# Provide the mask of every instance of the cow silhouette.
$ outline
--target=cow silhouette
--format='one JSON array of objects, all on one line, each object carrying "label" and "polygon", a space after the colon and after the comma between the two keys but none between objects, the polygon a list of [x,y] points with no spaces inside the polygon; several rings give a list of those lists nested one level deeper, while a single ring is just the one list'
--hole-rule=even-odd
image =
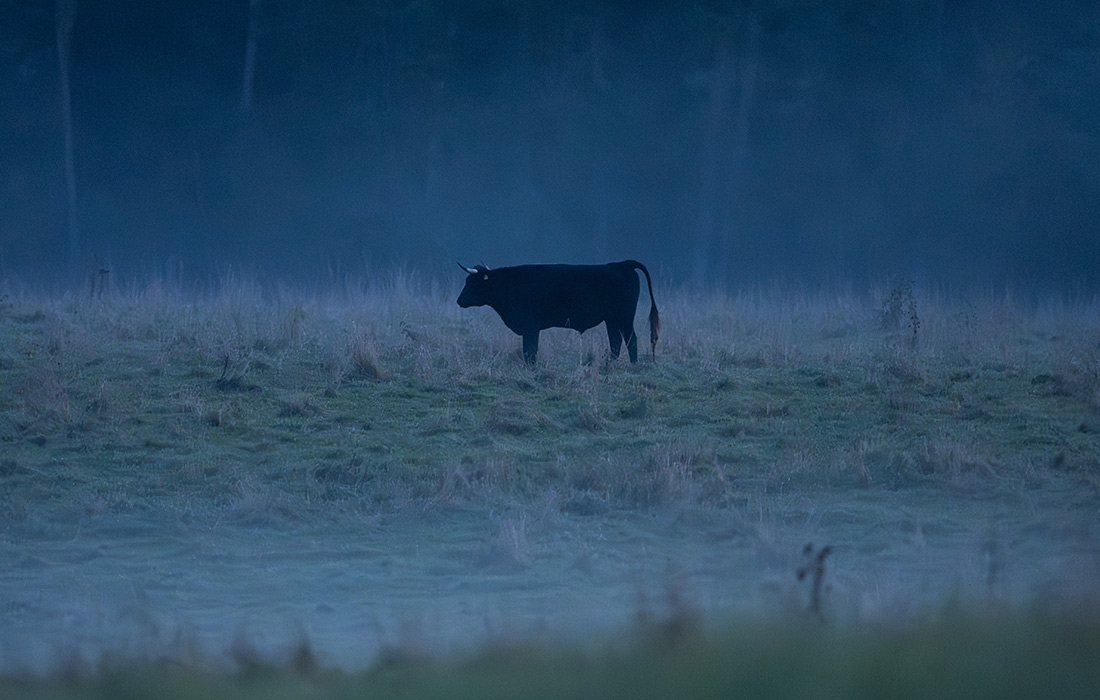
[{"label": "cow silhouette", "polygon": [[492,269],[480,264],[473,268],[459,266],[468,273],[464,287],[457,300],[459,307],[488,306],[494,309],[508,328],[522,337],[524,358],[528,364],[535,364],[540,331],[553,327],[569,328],[582,332],[605,322],[609,342],[610,358],[618,358],[625,339],[631,363],[637,363],[637,339],[633,326],[640,290],[636,269],[646,276],[651,305],[649,316],[651,348],[654,355],[660,327],[660,319],[653,295],[651,279],[645,266],[633,259],[601,265],[525,265]]}]

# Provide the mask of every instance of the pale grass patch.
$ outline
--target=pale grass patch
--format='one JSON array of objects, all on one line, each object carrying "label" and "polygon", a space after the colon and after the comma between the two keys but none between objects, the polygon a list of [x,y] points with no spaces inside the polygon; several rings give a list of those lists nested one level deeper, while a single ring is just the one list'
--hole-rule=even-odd
[{"label": "pale grass patch", "polygon": [[851,468],[859,486],[869,486],[881,478],[880,470],[889,458],[889,449],[876,441],[863,437],[858,442],[850,459]]},{"label": "pale grass patch", "polygon": [[530,566],[534,559],[531,546],[528,541],[528,528],[527,517],[522,514],[510,514],[501,517],[496,534],[492,539],[487,549],[480,558],[479,563],[484,566],[525,569]]},{"label": "pale grass patch", "polygon": [[253,474],[245,474],[236,482],[228,502],[228,515],[236,524],[253,526],[274,524],[300,518],[300,506],[287,494],[270,484],[265,484]]},{"label": "pale grass patch", "polygon": [[659,444],[647,449],[640,463],[612,457],[578,463],[561,462],[568,491],[565,497],[569,511],[583,513],[600,512],[611,507],[628,508],[673,508],[700,501],[722,502],[729,485],[712,449],[696,446]]},{"label": "pale grass patch", "polygon": [[17,380],[9,387],[10,395],[19,401],[21,421],[25,430],[40,424],[63,427],[69,426],[74,418],[74,409],[68,386],[49,365],[37,365],[30,368],[24,376]]},{"label": "pale grass patch", "polygon": [[937,438],[930,438],[923,441],[915,455],[915,467],[918,473],[925,476],[938,475],[946,475],[952,483],[961,483],[964,478],[997,479],[997,474],[989,457],[970,445],[957,440]]},{"label": "pale grass patch", "polygon": [[669,448],[662,446],[651,448],[647,457],[644,490],[639,493],[640,500],[655,505],[669,505],[681,503],[692,495],[695,481],[695,466],[700,460],[699,452],[678,447]]}]

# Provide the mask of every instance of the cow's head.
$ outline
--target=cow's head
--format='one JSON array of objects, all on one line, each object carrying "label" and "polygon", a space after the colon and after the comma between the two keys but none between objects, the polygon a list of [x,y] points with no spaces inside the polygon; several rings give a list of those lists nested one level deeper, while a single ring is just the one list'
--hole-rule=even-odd
[{"label": "cow's head", "polygon": [[457,300],[458,305],[463,308],[487,305],[490,301],[491,279],[490,270],[482,263],[473,268],[468,268],[458,263],[460,267],[468,273],[465,285]]}]

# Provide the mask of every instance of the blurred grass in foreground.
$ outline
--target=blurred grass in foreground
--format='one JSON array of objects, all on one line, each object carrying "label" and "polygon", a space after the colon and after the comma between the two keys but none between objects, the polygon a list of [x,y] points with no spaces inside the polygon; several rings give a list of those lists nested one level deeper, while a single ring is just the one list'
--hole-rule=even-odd
[{"label": "blurred grass in foreground", "polygon": [[307,645],[283,665],[237,659],[237,671],[204,669],[169,663],[136,666],[104,664],[100,670],[74,668],[49,678],[0,677],[0,696],[7,698],[265,698],[467,698],[485,700],[496,698],[820,698],[824,697],[867,698],[1100,698],[1100,620],[1095,609],[1073,619],[1037,613],[980,618],[949,613],[911,627],[837,629],[798,620],[772,624],[754,621],[707,633],[679,630],[666,625],[645,628],[629,644],[584,648],[562,645],[516,644],[494,645],[466,657],[446,658],[383,657],[370,670],[354,673],[319,668]]}]

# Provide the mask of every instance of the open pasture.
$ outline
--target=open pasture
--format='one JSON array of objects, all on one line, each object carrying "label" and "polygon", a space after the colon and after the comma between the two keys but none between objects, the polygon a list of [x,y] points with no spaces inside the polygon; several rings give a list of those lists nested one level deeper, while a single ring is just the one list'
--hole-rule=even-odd
[{"label": "open pasture", "polygon": [[[183,293],[160,284],[55,297],[9,290],[0,306],[0,670],[7,688],[46,695],[60,676],[84,678],[73,692],[93,695],[97,683],[143,683],[101,669],[170,663],[183,669],[180,697],[194,685],[247,697],[229,674],[262,668],[294,697],[303,681],[294,664],[344,671],[311,679],[339,696],[365,683],[388,689],[408,663],[422,664],[413,685],[427,696],[510,653],[532,678],[557,677],[578,666],[607,684],[633,662],[656,670],[689,646],[716,683],[752,683],[710,659],[745,647],[729,620],[782,620],[782,639],[808,639],[761,665],[793,664],[810,678],[829,679],[852,658],[820,670],[822,635],[839,634],[854,659],[911,644],[955,649],[936,619],[957,608],[983,644],[998,639],[997,628],[1039,630],[996,660],[1006,662],[1074,635],[1097,648],[1097,625],[1063,621],[1093,608],[1100,585],[1100,306],[1096,299],[1016,302],[1005,294],[941,299],[903,282],[867,291],[808,294],[769,288],[735,295],[655,289],[664,325],[655,361],[603,363],[604,332],[546,331],[535,369],[524,366],[518,341],[489,309],[458,310],[456,290],[397,273],[378,282],[317,292],[273,291],[229,278],[206,292]],[[816,614],[808,584],[795,576],[810,542],[831,547]],[[648,636],[683,627],[686,640],[655,651]]]}]

